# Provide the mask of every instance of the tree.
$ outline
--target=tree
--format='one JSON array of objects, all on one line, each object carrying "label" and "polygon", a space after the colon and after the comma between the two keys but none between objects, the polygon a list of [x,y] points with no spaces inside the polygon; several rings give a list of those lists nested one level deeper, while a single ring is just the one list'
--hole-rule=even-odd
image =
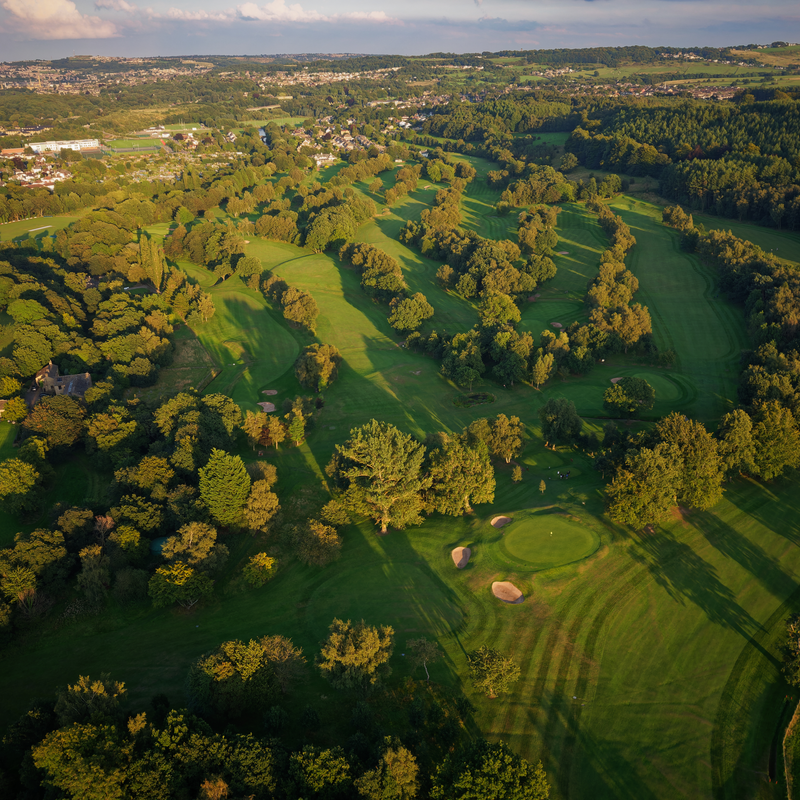
[{"label": "tree", "polygon": [[578,415],[573,402],[564,398],[550,398],[539,411],[542,428],[542,434],[546,442],[552,441],[567,442],[572,442],[579,436],[582,426],[582,420]]},{"label": "tree", "polygon": [[427,680],[430,681],[430,676],[428,670],[428,664],[437,661],[443,655],[437,643],[426,639],[422,637],[407,642],[407,648],[411,654],[411,660],[415,665],[424,667],[426,674]]},{"label": "tree", "polygon": [[270,490],[271,484],[265,480],[258,480],[253,483],[244,512],[245,519],[248,527],[253,534],[266,532],[271,521],[280,510],[279,499],[277,495]]},{"label": "tree", "polygon": [[722,466],[725,472],[726,478],[730,479],[734,474],[751,473],[755,471],[755,443],[753,439],[753,423],[749,415],[743,409],[737,409],[723,416],[717,432],[719,444],[718,448]]},{"label": "tree", "polygon": [[498,694],[510,692],[511,684],[517,681],[520,675],[520,667],[510,658],[504,658],[497,650],[483,646],[467,655],[469,665],[470,677],[475,687],[491,698],[496,698]]},{"label": "tree", "polygon": [[278,451],[280,442],[284,441],[286,437],[286,428],[283,422],[276,416],[269,416],[267,422],[267,431],[271,442]]},{"label": "tree", "polygon": [[213,581],[205,575],[197,572],[191,567],[181,562],[172,565],[157,568],[148,585],[148,593],[152,600],[155,608],[162,608],[176,603],[188,609],[192,607],[203,597],[211,593],[213,589]]},{"label": "tree", "polygon": [[335,346],[324,344],[314,344],[304,348],[295,363],[295,374],[300,384],[308,387],[315,391],[320,392],[329,387],[336,379],[338,372],[338,368],[342,361],[341,354]]},{"label": "tree", "polygon": [[603,397],[604,407],[614,416],[636,417],[643,410],[649,410],[653,408],[655,397],[655,390],[644,379],[633,377],[623,377],[604,392]]},{"label": "tree", "polygon": [[54,711],[62,726],[90,722],[95,724],[112,723],[118,720],[119,712],[119,702],[127,695],[124,683],[113,681],[108,674],[102,674],[99,679],[93,680],[87,676],[80,676],[76,685],[69,685],[58,693]]},{"label": "tree", "polygon": [[702,423],[689,419],[683,415],[674,412],[658,422],[656,429],[661,441],[674,449],[679,458],[680,470],[675,488],[676,502],[681,505],[704,510],[713,507],[721,498],[723,493],[722,486],[724,474],[716,440],[708,432]]},{"label": "tree", "polygon": [[419,790],[418,779],[419,768],[413,754],[399,743],[395,744],[389,736],[384,740],[388,746],[375,769],[366,771],[354,784],[360,796],[369,800],[414,800]]},{"label": "tree", "polygon": [[34,407],[23,423],[24,427],[28,430],[44,436],[51,447],[70,447],[82,437],[84,432],[85,409],[75,400],[67,395],[56,395],[42,398]]},{"label": "tree", "polygon": [[297,448],[301,445],[305,438],[305,421],[304,416],[300,411],[294,412],[286,416],[289,420],[288,431],[288,436]]},{"label": "tree", "polygon": [[487,443],[492,454],[501,457],[507,463],[520,454],[523,443],[524,426],[516,415],[509,418],[504,414],[499,414],[495,420],[490,424],[490,435]]},{"label": "tree", "polygon": [[84,593],[89,601],[93,603],[100,603],[107,596],[111,581],[109,568],[110,562],[109,558],[103,554],[101,546],[96,544],[83,548],[80,552],[82,568],[77,578],[77,584]]},{"label": "tree", "polygon": [[364,693],[380,684],[382,679],[390,673],[388,663],[393,651],[394,629],[389,626],[373,627],[366,624],[363,620],[355,625],[349,620],[345,622],[339,619],[334,619],[330,626],[328,639],[324,642],[316,661],[317,666],[334,687],[341,689],[351,689]]},{"label": "tree", "polygon": [[125,788],[129,778],[130,752],[123,747],[116,729],[112,726],[77,724],[50,732],[44,739],[32,748],[33,765],[44,774],[43,782],[46,786],[55,788],[73,800],[122,800],[129,795]]},{"label": "tree", "polygon": [[434,312],[433,308],[422,293],[415,293],[412,297],[403,299],[396,298],[391,302],[392,311],[388,319],[389,324],[397,331],[404,332],[415,330],[421,325],[423,321],[433,316]]},{"label": "tree", "polygon": [[478,441],[474,446],[470,446],[465,437],[447,437],[441,448],[432,449],[429,453],[428,474],[432,482],[427,498],[430,508],[439,512],[456,516],[472,512],[471,502],[482,503],[491,503],[494,499],[495,482],[494,473],[486,444]]},{"label": "tree", "polygon": [[30,605],[34,600],[36,595],[37,581],[36,573],[27,566],[17,566],[8,569],[0,577],[0,585],[4,594],[10,601],[15,602],[23,606]]},{"label": "tree", "polygon": [[568,172],[576,168],[579,164],[578,158],[572,153],[565,153],[562,157],[559,164],[559,171],[564,172]]},{"label": "tree", "polygon": [[350,431],[350,438],[345,444],[336,446],[336,453],[326,470],[329,476],[333,477],[344,491],[343,498],[345,505],[355,513],[370,517],[380,525],[382,533],[387,533],[389,524],[399,529],[421,522],[421,512],[423,508],[423,493],[431,487],[432,479],[423,475],[421,469],[425,454],[425,447],[410,435],[404,434],[388,423],[372,420],[365,425]]},{"label": "tree", "polygon": [[326,566],[339,558],[342,545],[342,541],[336,529],[315,519],[308,519],[304,525],[294,526],[291,537],[298,558],[305,563],[317,566]]},{"label": "tree", "polygon": [[541,494],[544,494],[546,490],[546,484],[543,478],[540,482],[539,486],[539,490]]},{"label": "tree", "polygon": [[656,523],[667,517],[676,500],[676,486],[680,478],[680,456],[668,445],[661,443],[652,448],[643,448],[628,455],[610,485],[606,488],[607,512],[610,518],[616,522],[640,529],[651,523]]},{"label": "tree", "polygon": [[755,444],[754,460],[757,474],[766,480],[770,480],[781,475],[787,467],[796,467],[800,462],[800,432],[790,410],[782,406],[776,401],[770,401],[763,404],[754,415],[753,439]]},{"label": "tree", "polygon": [[302,751],[291,754],[289,761],[289,780],[292,787],[290,796],[311,800],[347,800],[352,794],[352,778],[350,766],[341,747],[324,750],[306,744]]},{"label": "tree", "polygon": [[786,621],[786,639],[782,648],[783,658],[783,666],[782,670],[788,682],[795,687],[800,686],[800,614],[792,614]]},{"label": "tree", "polygon": [[248,437],[254,451],[256,446],[260,441],[263,435],[265,429],[268,425],[268,416],[266,412],[254,412],[247,410],[242,426],[242,428]]},{"label": "tree", "polygon": [[0,503],[10,512],[16,514],[32,511],[38,507],[41,476],[34,466],[18,458],[10,458],[0,462]]},{"label": "tree", "polygon": [[538,357],[534,363],[532,369],[532,382],[537,389],[550,378],[554,371],[555,367],[555,359],[553,353],[545,353]]},{"label": "tree", "polygon": [[243,569],[242,573],[244,578],[247,583],[256,588],[261,587],[274,576],[277,560],[263,552],[253,555]]},{"label": "tree", "polygon": [[214,447],[207,465],[199,470],[199,482],[200,496],[213,516],[220,524],[229,526],[241,523],[243,510],[249,494],[251,483],[249,475],[240,457],[231,455]]},{"label": "tree", "polygon": [[271,706],[278,695],[279,687],[274,668],[261,641],[252,639],[248,642],[234,640],[223,642],[220,646],[197,659],[190,667],[186,684],[191,708],[220,715],[237,718],[262,714]]},{"label": "tree", "polygon": [[22,397],[13,397],[7,402],[5,410],[3,414],[3,419],[10,422],[21,422],[28,416],[28,407],[25,401]]},{"label": "tree", "polygon": [[547,800],[550,788],[541,762],[534,766],[509,749],[504,742],[491,743],[480,739],[472,741],[454,754],[449,754],[437,769],[433,777],[430,795],[431,800],[485,800],[492,798],[507,800]]},{"label": "tree", "polygon": [[163,557],[170,563],[183,563],[201,571],[212,572],[221,568],[227,560],[229,553],[228,549],[225,545],[217,544],[217,532],[215,528],[205,523],[195,521],[182,526],[175,535],[168,537],[162,546],[161,552]]},{"label": "tree", "polygon": [[512,474],[512,481],[517,483],[522,481],[522,472],[521,467],[518,465],[513,468]]}]

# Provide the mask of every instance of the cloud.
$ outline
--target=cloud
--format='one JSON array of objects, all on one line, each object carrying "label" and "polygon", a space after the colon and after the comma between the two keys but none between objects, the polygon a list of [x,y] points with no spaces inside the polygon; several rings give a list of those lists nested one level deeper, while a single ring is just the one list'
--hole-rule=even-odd
[{"label": "cloud", "polygon": [[86,39],[102,39],[116,37],[120,35],[116,25],[112,22],[95,16],[89,16],[81,14],[72,0],[5,0],[0,0],[0,6],[10,13],[9,26],[27,38],[39,40]]},{"label": "cloud", "polygon": [[95,7],[99,10],[106,9],[119,11],[131,14],[137,13],[141,10],[136,6],[129,3],[124,0],[96,0]]}]

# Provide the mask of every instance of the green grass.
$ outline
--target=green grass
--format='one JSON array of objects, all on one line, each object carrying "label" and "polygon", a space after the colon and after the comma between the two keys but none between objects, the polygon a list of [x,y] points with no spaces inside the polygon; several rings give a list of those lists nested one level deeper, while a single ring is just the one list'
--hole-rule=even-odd
[{"label": "green grass", "polygon": [[[785,615],[800,608],[799,475],[764,485],[742,479],[727,485],[724,498],[713,510],[677,516],[645,536],[613,527],[603,513],[603,484],[588,455],[570,448],[545,449],[536,412],[550,397],[569,396],[586,419],[586,431],[600,431],[603,393],[613,376],[644,376],[656,389],[655,415],[677,409],[712,424],[733,402],[745,324],[742,312],[719,298],[712,273],[678,247],[677,235],[660,224],[660,208],[625,196],[614,203],[639,241],[627,261],[642,285],[638,299],[650,307],[657,344],[677,350],[676,367],[659,370],[622,356],[596,366],[589,376],[546,384],[540,392],[524,385],[506,389],[485,378],[472,391],[492,391],[494,404],[461,409],[452,402],[465,393],[442,377],[437,362],[401,348],[386,319],[389,310],[362,293],[356,272],[330,256],[253,238],[246,251],[292,285],[311,291],[320,309],[316,339],[338,347],[345,359],[303,446],[272,452],[282,499],[324,480],[324,466],[352,428],[375,416],[421,437],[435,431],[460,431],[475,418],[502,413],[520,416],[527,433],[519,484],[511,480],[512,465],[498,463],[496,501],[460,518],[432,515],[423,526],[378,537],[368,521],[346,528],[341,561],[323,570],[284,560],[275,579],[257,592],[218,594],[191,614],[111,604],[106,614],[61,624],[44,636],[35,631],[1,654],[4,692],[0,701],[0,726],[21,712],[31,697],[47,695],[80,674],[107,672],[126,683],[134,707],[145,707],[153,693],[166,692],[176,705],[183,702],[185,673],[192,660],[223,640],[281,633],[291,637],[312,659],[334,615],[393,625],[396,631],[393,682],[412,674],[403,653],[408,639],[426,636],[438,640],[446,656],[432,667],[432,679],[455,691],[465,691],[475,706],[474,723],[490,739],[503,739],[526,758],[543,760],[553,787],[551,797],[634,800],[778,798],[780,793],[763,779],[786,691],[779,675],[778,649]],[[208,271],[186,263],[183,267],[215,297],[216,315],[193,333],[181,328],[176,369],[211,369],[203,351],[221,372],[205,390],[227,392],[246,409],[254,409],[263,389],[277,389],[276,403],[302,392],[291,367],[298,350],[312,338],[286,325],[278,310],[233,278],[216,287]],[[567,205],[559,215],[558,275],[524,311],[521,327],[535,332],[585,317],[582,296],[607,242],[595,219],[581,205]],[[412,291],[424,291],[436,310],[430,326],[464,331],[477,321],[475,306],[435,286],[437,264],[395,240],[403,221],[417,216],[436,190],[421,188],[360,229],[358,236],[397,257]],[[522,674],[511,695],[490,701],[475,694],[467,683],[465,653],[485,643],[516,658]],[[313,670],[292,704],[318,706],[324,723],[319,743],[334,743],[349,735],[350,698],[337,694]],[[98,502],[108,482],[83,454],[59,466],[53,491],[70,503]],[[467,224],[487,235],[513,236],[514,216],[495,218],[490,211],[496,195],[476,179],[462,204]],[[521,605],[501,604],[490,591],[495,580],[511,580],[527,597]],[[231,574],[262,542],[231,537]],[[455,569],[450,554],[455,546],[470,546],[473,554],[466,570]],[[500,513],[512,517],[512,525],[497,530],[489,522]],[[485,175],[491,164],[473,159]]]},{"label": "green grass", "polygon": [[80,215],[70,215],[72,216],[40,217],[8,223],[0,224],[0,241],[8,241],[25,237],[28,233],[33,232],[35,236],[52,235],[78,219]]},{"label": "green grass", "polygon": [[[558,509],[547,509],[542,513],[532,513],[516,514],[511,523],[504,525],[498,545],[502,553],[510,560],[520,562],[531,570],[538,571],[560,566],[584,559],[596,551],[600,543],[599,537],[580,520],[560,513]],[[569,479],[577,479],[579,470],[573,469]]]}]

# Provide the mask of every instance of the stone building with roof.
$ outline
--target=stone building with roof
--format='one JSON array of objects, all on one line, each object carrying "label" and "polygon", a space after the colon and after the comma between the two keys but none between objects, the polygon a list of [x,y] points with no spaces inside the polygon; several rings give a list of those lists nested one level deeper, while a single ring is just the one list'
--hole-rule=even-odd
[{"label": "stone building with roof", "polygon": [[58,366],[51,362],[37,372],[34,378],[34,385],[30,388],[34,391],[39,391],[44,394],[68,395],[82,400],[85,393],[92,385],[92,380],[89,372],[60,376]]}]

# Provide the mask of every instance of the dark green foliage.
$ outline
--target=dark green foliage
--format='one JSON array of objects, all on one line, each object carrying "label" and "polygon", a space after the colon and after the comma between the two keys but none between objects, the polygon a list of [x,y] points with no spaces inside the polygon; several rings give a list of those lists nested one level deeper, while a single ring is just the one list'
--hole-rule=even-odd
[{"label": "dark green foliage", "polygon": [[485,800],[489,798],[502,798],[506,800],[546,800],[549,796],[549,786],[541,763],[534,766],[509,749],[504,742],[491,743],[479,738],[454,754],[447,757],[434,776],[430,795],[433,800]]},{"label": "dark green foliage", "polygon": [[243,510],[249,494],[251,481],[246,469],[240,457],[230,455],[221,450],[213,449],[207,465],[198,471],[200,496],[209,509],[214,519],[224,526],[239,525],[243,519]]},{"label": "dark green foliage", "polygon": [[546,442],[552,441],[557,442],[573,442],[579,435],[583,424],[581,419],[578,415],[573,402],[563,398],[550,398],[539,411],[542,427],[542,434]]},{"label": "dark green foliage", "polygon": [[633,417],[638,416],[641,411],[652,409],[655,401],[655,391],[644,379],[632,377],[623,377],[604,392],[603,397],[604,406],[612,415],[617,416]]},{"label": "dark green foliage", "polygon": [[366,625],[364,621],[354,624],[349,620],[345,622],[335,618],[329,629],[330,633],[317,658],[317,666],[334,687],[364,693],[377,686],[391,671],[387,663],[393,651],[393,642],[394,630],[389,626],[374,627]]},{"label": "dark green foliage", "polygon": [[313,344],[303,349],[295,364],[295,373],[299,383],[319,393],[330,386],[336,379],[338,372],[338,368],[342,361],[341,355],[335,346],[323,344]]}]

